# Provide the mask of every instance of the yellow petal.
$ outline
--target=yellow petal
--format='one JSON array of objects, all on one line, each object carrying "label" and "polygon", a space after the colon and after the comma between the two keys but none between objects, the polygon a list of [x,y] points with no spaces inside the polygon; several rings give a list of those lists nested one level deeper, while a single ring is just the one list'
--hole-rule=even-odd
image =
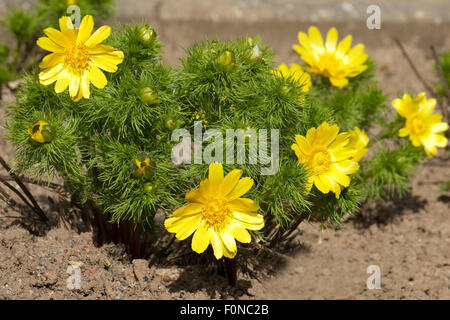
[{"label": "yellow petal", "polygon": [[115,48],[111,46],[107,45],[99,44],[95,46],[90,48],[86,48],[88,49],[88,53],[92,55],[107,54],[112,54],[117,55],[121,52],[123,57],[123,52],[121,51],[119,51]]},{"label": "yellow petal", "polygon": [[117,70],[117,64],[121,62],[124,59],[113,55],[106,55],[102,54],[100,55],[90,55],[91,59],[96,66],[108,72],[116,72]]},{"label": "yellow petal", "polygon": [[401,128],[399,131],[398,135],[401,137],[404,137],[408,135],[409,133],[409,129],[405,127],[406,128]]},{"label": "yellow petal", "polygon": [[201,194],[199,189],[195,189],[190,191],[185,195],[186,200],[190,202],[197,203],[205,203],[206,201],[206,200]]},{"label": "yellow petal", "polygon": [[359,165],[356,161],[352,160],[345,160],[343,161],[337,162],[332,164],[331,167],[336,170],[343,173],[347,174],[351,174],[357,171],[359,167]]},{"label": "yellow petal", "polygon": [[431,132],[436,133],[444,132],[445,131],[449,129],[449,125],[447,123],[441,122],[439,123],[438,123],[431,125],[431,129],[430,127]]},{"label": "yellow petal", "polygon": [[327,34],[325,46],[326,46],[327,51],[332,53],[335,51],[338,39],[338,33],[336,29],[334,27],[330,29]]},{"label": "yellow petal", "polygon": [[99,44],[107,38],[108,38],[111,32],[111,28],[110,27],[105,25],[96,30],[89,38],[84,44],[88,47],[94,47]]},{"label": "yellow petal", "polygon": [[349,50],[351,46],[352,40],[352,36],[350,35],[348,35],[338,44],[335,52],[335,56],[339,59],[340,59],[346,55]]},{"label": "yellow petal", "polygon": [[46,37],[40,37],[37,41],[37,45],[43,49],[52,52],[61,53],[65,53],[64,52],[65,49]]},{"label": "yellow petal", "polygon": [[313,128],[308,129],[306,136],[306,138],[310,144],[311,146],[315,144],[316,132],[316,128],[313,127]]},{"label": "yellow petal", "polygon": [[317,176],[314,176],[314,184],[320,192],[324,193],[325,194],[329,192],[332,186],[326,183],[323,183],[319,175],[315,175]]},{"label": "yellow petal", "polygon": [[222,182],[223,182],[224,178],[223,168],[222,164],[216,163],[214,163],[209,165],[209,178],[208,178],[211,185],[215,187],[219,187]]},{"label": "yellow petal", "polygon": [[90,78],[89,73],[90,73],[88,69],[84,70],[81,81],[81,87],[82,93],[84,98],[87,99],[90,97]]},{"label": "yellow petal", "polygon": [[63,62],[64,62],[65,58],[64,54],[58,53],[53,53],[46,55],[42,60],[39,65],[39,67],[44,69],[51,68]]},{"label": "yellow petal", "polygon": [[248,231],[244,228],[238,223],[234,221],[231,223],[229,227],[232,234],[234,238],[238,241],[242,243],[250,243],[251,241],[251,237]]},{"label": "yellow petal", "polygon": [[237,252],[237,249],[236,242],[232,234],[228,228],[224,228],[224,229],[220,231],[219,235],[222,243],[223,245],[223,254],[228,258],[234,258]]},{"label": "yellow petal", "polygon": [[217,260],[218,259],[222,258],[223,254],[223,251],[221,242],[219,238],[219,236],[214,229],[210,228],[208,229],[209,237],[210,241],[213,248],[214,254]]},{"label": "yellow petal", "polygon": [[239,180],[235,187],[231,192],[226,195],[227,201],[231,201],[240,197],[247,193],[250,190],[254,183],[253,179],[250,178],[250,177],[246,177]]},{"label": "yellow petal", "polygon": [[71,98],[72,98],[76,97],[80,89],[80,84],[81,80],[79,75],[72,74],[69,88],[69,93]]},{"label": "yellow petal", "polygon": [[49,79],[54,77],[56,75],[63,69],[64,65],[63,63],[60,63],[52,67],[40,72],[39,74],[39,78],[41,82]]},{"label": "yellow petal", "polygon": [[351,180],[349,176],[342,172],[337,170],[330,170],[330,171],[328,174],[329,177],[341,185],[345,187],[348,187],[350,183]]},{"label": "yellow petal", "polygon": [[46,34],[48,38],[58,45],[65,48],[72,46],[72,44],[68,38],[61,32],[53,28],[47,28],[42,31]]},{"label": "yellow petal", "polygon": [[310,43],[311,47],[320,54],[323,54],[324,50],[323,40],[320,32],[315,26],[311,26],[308,30]]},{"label": "yellow petal", "polygon": [[306,156],[306,155],[302,153],[298,145],[299,144],[293,144],[291,147],[291,148],[295,153],[299,161],[303,161],[303,160]]},{"label": "yellow petal", "polygon": [[302,47],[309,49],[311,47],[310,40],[308,36],[308,35],[303,32],[299,32],[298,35],[298,40]]},{"label": "yellow petal", "polygon": [[59,76],[55,85],[55,91],[56,93],[60,93],[66,90],[70,82],[70,73],[65,70],[63,70],[63,71],[59,73]]},{"label": "yellow petal", "polygon": [[74,27],[70,18],[66,16],[64,16],[59,19],[59,24],[61,32],[65,33],[73,30],[74,28]]},{"label": "yellow petal", "polygon": [[186,217],[198,214],[202,211],[203,205],[204,204],[194,203],[190,203],[186,205],[177,209],[172,213],[170,217],[178,217],[178,218],[182,217]]},{"label": "yellow petal", "polygon": [[353,160],[358,162],[359,161],[361,160],[368,151],[368,149],[367,148],[363,148],[359,150],[358,151],[353,157]]},{"label": "yellow petal", "polygon": [[251,224],[260,224],[264,222],[264,219],[262,215],[254,212],[245,212],[233,211],[233,215],[234,219],[239,220],[239,221]]},{"label": "yellow petal", "polygon": [[206,250],[210,243],[208,230],[204,227],[202,223],[201,222],[198,228],[194,234],[191,245],[191,247],[193,251],[198,253],[202,253]]},{"label": "yellow petal", "polygon": [[259,205],[255,203],[252,199],[244,198],[239,198],[229,202],[229,204],[232,210],[244,212],[248,212],[255,211],[259,210]]},{"label": "yellow petal", "polygon": [[333,86],[340,87],[346,87],[344,86],[348,85],[348,79],[344,77],[345,78],[342,78],[330,77],[330,82],[331,82]]},{"label": "yellow petal", "polygon": [[100,89],[104,88],[107,84],[107,80],[105,76],[101,70],[96,66],[94,64],[90,64],[90,80],[94,86]]},{"label": "yellow petal", "polygon": [[235,188],[239,181],[242,174],[242,170],[238,169],[234,169],[226,175],[222,184],[220,192],[221,195],[225,196],[228,194]]},{"label": "yellow petal", "polygon": [[[190,217],[185,218],[185,217],[181,218],[172,218],[166,219],[165,224],[167,230],[172,233],[176,233],[176,238],[181,241],[184,240],[192,234],[199,226],[201,218],[201,215],[195,215]],[[175,220],[172,221],[172,219],[177,219]]]},{"label": "yellow petal", "polygon": [[432,98],[427,100],[426,100],[421,103],[418,111],[424,114],[429,114],[433,112],[436,105],[436,99]]},{"label": "yellow petal", "polygon": [[364,45],[362,44],[357,44],[348,52],[346,56],[343,57],[343,62],[346,64],[350,63],[354,58],[362,54],[363,54],[364,49]]},{"label": "yellow petal", "polygon": [[259,222],[261,223],[249,223],[244,221],[238,220],[234,220],[234,222],[243,228],[254,231],[261,230],[264,226],[264,219],[263,219]]},{"label": "yellow petal", "polygon": [[215,195],[215,193],[216,189],[211,187],[211,185],[208,179],[205,179],[200,182],[200,186],[199,191],[203,198],[207,199],[210,198],[211,195]]},{"label": "yellow petal", "polygon": [[90,37],[94,26],[94,20],[92,16],[90,15],[86,15],[82,20],[80,26],[77,37],[77,44],[82,44],[86,42]]},{"label": "yellow petal", "polygon": [[306,155],[310,153],[312,148],[310,144],[306,138],[304,136],[300,135],[296,135],[295,138],[297,146],[298,144],[299,151]]},{"label": "yellow petal", "polygon": [[320,175],[319,177],[323,184],[325,184],[329,186],[331,191],[333,191],[335,194],[336,198],[339,198],[341,191],[341,185],[333,179],[328,175],[326,174],[322,174],[324,175]]},{"label": "yellow petal", "polygon": [[336,138],[339,132],[339,128],[340,127],[335,124],[334,124],[330,126],[328,123],[324,122],[317,128],[316,133],[316,137],[314,142],[316,145],[323,146],[327,146],[331,144]]}]

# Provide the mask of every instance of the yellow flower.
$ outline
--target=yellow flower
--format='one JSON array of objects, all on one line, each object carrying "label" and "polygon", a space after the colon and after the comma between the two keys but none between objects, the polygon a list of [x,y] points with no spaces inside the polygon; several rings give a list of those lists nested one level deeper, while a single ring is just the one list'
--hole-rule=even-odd
[{"label": "yellow flower", "polygon": [[436,100],[432,98],[427,100],[425,92],[421,92],[414,100],[409,94],[404,94],[402,98],[395,99],[392,103],[394,107],[400,115],[406,119],[405,127],[399,130],[399,137],[405,137],[409,135],[409,137],[413,145],[417,147],[421,145],[424,147],[428,157],[430,157],[437,152],[436,147],[446,147],[447,143],[447,138],[439,133],[446,131],[450,127],[446,122],[441,122],[442,116],[436,113],[432,113],[436,104]]},{"label": "yellow flower", "polygon": [[357,150],[357,153],[352,158],[356,161],[360,161],[364,156],[367,152],[368,150],[366,147],[369,141],[369,139],[365,132],[361,130],[357,127],[353,128],[355,129],[348,131],[351,135],[349,143],[349,147],[351,147]]},{"label": "yellow flower", "polygon": [[271,73],[278,77],[288,78],[291,77],[292,81],[301,86],[303,92],[308,92],[311,85],[311,78],[309,74],[303,71],[302,67],[297,64],[290,64],[290,68],[285,64],[281,64],[277,70],[271,70]]},{"label": "yellow flower", "polygon": [[32,127],[28,129],[28,134],[30,135],[31,139],[39,143],[43,143],[51,141],[53,137],[52,136],[51,131],[50,131],[48,122],[41,120],[37,121]]},{"label": "yellow flower", "polygon": [[241,197],[250,190],[254,182],[251,178],[247,177],[240,179],[243,170],[234,169],[224,177],[223,168],[221,164],[214,163],[209,166],[209,178],[200,182],[200,188],[193,190],[186,194],[186,199],[189,203],[173,212],[165,222],[165,226],[169,232],[176,233],[177,239],[183,240],[190,236],[195,231],[191,244],[192,250],[198,253],[204,252],[211,242],[215,257],[219,259],[223,256],[230,258],[234,258],[237,252],[235,239],[243,243],[248,243],[252,240],[248,230],[259,230],[264,227],[264,220],[262,215],[255,213],[260,208],[253,200]]},{"label": "yellow flower", "polygon": [[320,32],[316,27],[311,26],[308,31],[309,35],[302,32],[297,33],[300,45],[293,45],[293,48],[309,66],[306,70],[318,75],[321,75],[328,78],[332,84],[337,87],[342,87],[348,84],[348,77],[355,77],[368,68],[364,63],[367,59],[367,54],[364,53],[364,44],[358,44],[351,49],[352,36],[348,34],[342,41],[338,43],[338,33],[336,28],[331,28],[328,32],[325,45]]},{"label": "yellow flower", "polygon": [[52,53],[44,57],[39,66],[44,69],[39,75],[40,83],[47,86],[56,81],[55,88],[55,93],[62,93],[69,85],[69,92],[70,96],[74,101],[78,101],[83,97],[87,99],[90,97],[90,81],[96,87],[100,89],[104,88],[107,84],[107,80],[104,74],[100,69],[110,72],[116,72],[118,64],[122,62],[124,57],[123,52],[118,50],[111,46],[99,44],[110,35],[111,29],[109,26],[102,26],[91,35],[94,25],[94,21],[92,15],[86,15],[81,22],[79,29],[74,29],[73,25],[69,17],[63,17],[59,19],[60,31],[53,28],[48,28],[43,31],[48,37],[42,37],[37,40],[38,46]]},{"label": "yellow flower", "polygon": [[347,132],[338,134],[340,128],[335,124],[331,126],[324,121],[318,128],[310,128],[307,132],[306,137],[301,135],[296,135],[296,143],[291,146],[298,158],[298,162],[305,165],[310,174],[308,182],[308,190],[310,190],[313,184],[323,193],[334,192],[337,198],[339,198],[341,191],[350,184],[350,179],[349,175],[357,171],[359,167],[358,163],[353,159],[357,151],[354,147],[350,145],[351,134]]}]

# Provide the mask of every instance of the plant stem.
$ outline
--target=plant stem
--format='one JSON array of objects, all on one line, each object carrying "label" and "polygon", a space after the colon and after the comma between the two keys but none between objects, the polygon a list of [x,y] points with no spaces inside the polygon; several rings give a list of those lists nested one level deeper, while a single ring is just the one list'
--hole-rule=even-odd
[{"label": "plant stem", "polygon": [[235,287],[237,283],[237,268],[236,261],[235,259],[231,259],[224,257],[224,263],[229,285]]},{"label": "plant stem", "polygon": [[[19,186],[27,197],[31,202],[34,206],[33,211],[37,213],[41,220],[46,223],[48,222],[48,218],[42,210],[37,202],[31,193],[28,189],[23,183],[17,175],[13,172],[4,159],[0,156],[0,163]],[[23,196],[20,197],[23,198]]]},{"label": "plant stem", "polygon": [[408,63],[418,79],[430,93],[434,96],[436,96],[436,95],[435,91],[431,88],[418,71],[411,59],[407,53],[399,39],[395,38],[394,40],[401,50],[403,55],[406,59]]},{"label": "plant stem", "polygon": [[[444,121],[448,123],[450,119],[449,120],[448,111],[448,103],[450,100],[450,91],[447,80],[446,79],[444,75],[440,60],[435,50],[434,46],[430,46],[434,60],[435,60],[437,72],[441,82],[444,89],[445,95],[446,98],[444,98],[441,104],[442,114]],[[446,133],[448,136],[448,131]]]}]

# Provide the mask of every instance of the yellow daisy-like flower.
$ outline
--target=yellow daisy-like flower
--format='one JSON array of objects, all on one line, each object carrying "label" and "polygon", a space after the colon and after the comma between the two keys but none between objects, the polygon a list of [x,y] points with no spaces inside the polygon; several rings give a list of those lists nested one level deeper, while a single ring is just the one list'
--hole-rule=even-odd
[{"label": "yellow daisy-like flower", "polygon": [[241,179],[242,171],[237,169],[231,171],[224,177],[223,168],[221,164],[214,163],[209,166],[209,178],[200,182],[200,188],[193,190],[186,194],[186,199],[189,203],[173,212],[165,222],[165,226],[168,231],[176,234],[177,239],[183,240],[190,236],[195,231],[191,244],[192,250],[198,253],[204,252],[211,242],[215,257],[219,259],[223,256],[230,258],[234,258],[237,252],[236,240],[243,243],[248,243],[252,240],[248,230],[261,230],[264,226],[264,220],[262,215],[255,213],[260,208],[253,200],[241,197],[250,190],[254,183],[253,179],[246,177]]},{"label": "yellow daisy-like flower", "polygon": [[405,137],[409,135],[409,137],[413,145],[417,147],[423,145],[428,157],[430,157],[437,152],[437,147],[443,148],[447,146],[447,139],[444,135],[438,134],[447,130],[450,126],[446,123],[441,121],[443,116],[433,112],[436,104],[436,99],[432,98],[427,100],[425,92],[421,92],[414,100],[409,94],[404,94],[402,98],[398,98],[393,100],[392,104],[399,114],[406,119],[405,127],[399,130],[399,137]]},{"label": "yellow daisy-like flower", "polygon": [[49,124],[49,123],[43,120],[40,120],[33,125],[33,126],[28,129],[28,133],[31,139],[39,143],[43,143],[51,141],[53,137],[50,131]]},{"label": "yellow daisy-like flower", "polygon": [[271,70],[271,73],[278,77],[288,78],[291,77],[292,81],[301,86],[303,92],[308,92],[311,85],[311,78],[309,74],[303,71],[302,67],[297,64],[291,64],[289,68],[286,64],[282,64],[275,70]]},{"label": "yellow daisy-like flower", "polygon": [[78,101],[83,97],[87,99],[90,97],[90,81],[96,87],[100,89],[104,88],[107,84],[107,80],[104,74],[100,69],[110,72],[117,72],[117,65],[123,61],[124,55],[122,51],[117,50],[111,46],[100,44],[103,41],[110,35],[112,29],[108,26],[102,26],[91,35],[94,25],[94,21],[92,15],[86,15],[81,22],[79,29],[74,29],[73,25],[69,17],[63,17],[59,19],[60,32],[53,28],[48,28],[43,31],[48,37],[42,37],[37,40],[37,45],[46,50],[53,53],[46,55],[38,66],[44,69],[39,75],[40,83],[47,86],[56,81],[55,88],[55,93],[62,93],[68,86],[70,96],[74,101]]},{"label": "yellow daisy-like flower", "polygon": [[321,75],[328,78],[332,84],[337,87],[342,87],[348,84],[348,77],[355,77],[368,68],[364,63],[368,56],[364,52],[364,44],[358,44],[351,49],[352,36],[348,35],[342,41],[338,43],[338,33],[335,27],[329,30],[324,44],[320,31],[316,27],[312,26],[308,29],[308,34],[301,32],[298,33],[298,38],[300,45],[293,45],[293,48],[309,66],[306,70],[318,75]]},{"label": "yellow daisy-like flower", "polygon": [[306,137],[301,135],[296,135],[296,143],[291,147],[294,151],[298,159],[298,163],[304,164],[311,175],[308,181],[308,190],[310,190],[313,184],[323,193],[334,192],[337,198],[339,198],[341,191],[350,184],[350,179],[349,175],[357,171],[359,167],[358,162],[353,159],[357,151],[350,143],[351,135],[349,132],[339,133],[339,127],[335,124],[331,126],[326,122],[323,122],[318,128],[310,128],[307,132]]},{"label": "yellow daisy-like flower", "polygon": [[364,156],[367,152],[368,150],[366,147],[369,141],[369,139],[366,133],[358,128],[358,127],[353,128],[355,129],[348,131],[351,135],[349,143],[349,148],[350,146],[358,151],[356,153],[353,157],[354,160],[359,162]]}]

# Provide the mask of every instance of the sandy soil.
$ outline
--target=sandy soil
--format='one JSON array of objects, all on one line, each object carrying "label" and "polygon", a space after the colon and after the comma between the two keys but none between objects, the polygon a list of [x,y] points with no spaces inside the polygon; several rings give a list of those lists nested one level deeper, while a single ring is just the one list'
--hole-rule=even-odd
[{"label": "sandy soil", "polygon": [[[348,218],[339,230],[325,230],[322,234],[317,224],[302,224],[299,229],[295,248],[285,252],[286,258],[282,259],[270,253],[251,260],[238,259],[240,268],[238,288],[229,288],[226,279],[214,266],[206,268],[200,263],[187,263],[181,257],[165,265],[151,265],[145,260],[130,260],[123,247],[110,244],[96,249],[92,242],[92,234],[62,227],[62,221],[48,230],[36,229],[26,210],[14,211],[0,206],[0,299],[190,299],[229,298],[252,299],[450,299],[450,228],[449,221],[450,193],[438,193],[439,186],[450,178],[449,154],[441,150],[439,154],[420,168],[415,177],[411,194],[400,201],[381,203],[363,209],[360,215]],[[358,25],[342,24],[343,33],[354,33],[355,41],[364,41],[370,54],[379,64],[380,86],[392,97],[405,91],[417,92],[423,89],[393,43],[392,36],[399,36],[417,63],[426,80],[434,80],[428,46],[431,42],[442,52],[450,49],[450,39],[439,35],[443,27],[434,25],[389,26],[381,33],[369,33]],[[161,38],[167,42],[165,58],[171,63],[177,63],[184,47],[214,33],[230,38],[240,35],[259,33],[278,53],[277,62],[295,62],[298,58],[289,50],[296,37],[296,31],[305,27],[298,24],[273,25],[191,24],[174,22],[163,26]],[[71,213],[63,198],[33,186],[33,193],[38,194],[44,209],[54,220],[63,213]],[[369,265],[379,265],[381,272],[381,290],[368,290],[365,281],[371,275],[365,272]],[[67,283],[69,266],[80,267],[82,279],[80,290],[68,290]],[[3,139],[6,130],[0,128],[1,155],[11,160],[14,152]],[[4,104],[0,109],[1,124],[5,116]],[[251,255],[243,248],[242,255]]]}]

